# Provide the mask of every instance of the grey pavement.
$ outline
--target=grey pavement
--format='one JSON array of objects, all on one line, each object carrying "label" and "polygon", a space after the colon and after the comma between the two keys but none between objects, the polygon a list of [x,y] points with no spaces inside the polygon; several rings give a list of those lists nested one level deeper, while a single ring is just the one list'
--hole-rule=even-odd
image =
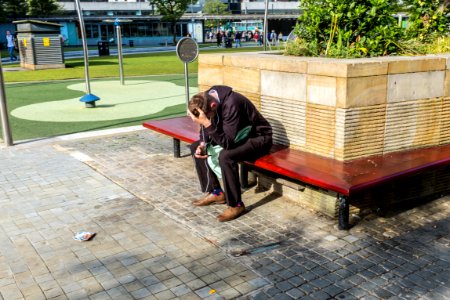
[{"label": "grey pavement", "polygon": [[[337,231],[335,221],[289,201],[270,190],[263,190],[257,187],[244,191],[244,199],[249,212],[236,220],[226,223],[218,223],[215,218],[224,206],[194,207],[189,202],[201,196],[187,146],[182,149],[184,156],[178,159],[173,157],[172,139],[145,129],[126,132],[107,131],[108,135],[77,135],[73,138],[61,138],[45,141],[24,143],[13,147],[0,149],[0,203],[2,210],[0,222],[0,299],[450,299],[450,196],[446,195],[410,209],[392,211],[384,216],[372,214],[366,216],[349,231]],[[73,241],[72,236],[81,230],[97,232],[97,236],[89,242]]]}]

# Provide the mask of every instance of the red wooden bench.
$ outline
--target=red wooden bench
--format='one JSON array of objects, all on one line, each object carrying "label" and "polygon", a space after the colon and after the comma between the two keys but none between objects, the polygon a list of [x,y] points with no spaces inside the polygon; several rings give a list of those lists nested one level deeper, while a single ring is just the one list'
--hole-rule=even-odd
[{"label": "red wooden bench", "polygon": [[[245,165],[279,174],[297,181],[336,192],[339,200],[338,225],[340,229],[349,229],[349,204],[352,198],[360,192],[378,186],[391,180],[413,175],[423,171],[427,171],[450,164],[450,145],[404,151],[343,162],[302,151],[290,149],[285,146],[274,145],[270,154],[264,156],[253,162],[245,162]],[[189,117],[179,117],[170,119],[146,121],[143,126],[174,138],[174,155],[180,158],[180,140],[189,143],[196,141],[199,136],[198,129]],[[246,185],[246,174],[241,182]]]}]

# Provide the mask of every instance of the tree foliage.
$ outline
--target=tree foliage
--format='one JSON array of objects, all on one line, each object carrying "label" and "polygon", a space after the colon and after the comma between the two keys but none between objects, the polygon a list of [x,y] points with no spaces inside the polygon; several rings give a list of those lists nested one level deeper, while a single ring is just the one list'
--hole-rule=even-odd
[{"label": "tree foliage", "polygon": [[170,22],[173,35],[173,43],[176,44],[176,34],[177,36],[176,28],[176,24],[186,11],[187,7],[191,2],[191,0],[149,0],[149,4],[155,6],[157,10],[162,17],[162,21]]},{"label": "tree foliage", "polygon": [[[203,6],[202,11],[204,14],[215,15],[225,15],[230,14],[229,10],[227,5],[223,3],[219,0],[206,0]],[[221,26],[221,24],[220,20],[209,20],[205,21],[205,27],[214,27],[217,25]]]},{"label": "tree foliage", "polygon": [[304,12],[299,18],[295,31],[299,38],[297,47],[302,53],[317,56],[344,57],[357,57],[385,55],[396,52],[398,46],[396,42],[401,36],[401,31],[393,15],[395,13],[393,0],[300,0],[301,6]]},{"label": "tree foliage", "polygon": [[14,20],[18,18],[25,17],[26,17],[27,13],[27,9],[28,5],[27,0],[0,0],[0,21],[3,22]]},{"label": "tree foliage", "polygon": [[56,0],[28,0],[28,16],[35,17],[48,17],[59,14],[61,12],[61,8],[59,5]]},{"label": "tree foliage", "polygon": [[408,22],[408,28],[407,33],[409,38],[417,38],[423,41],[428,41],[440,36],[447,35],[450,23],[449,19],[447,16],[450,12],[450,0],[407,0],[406,3],[409,8],[407,12],[409,17]]}]

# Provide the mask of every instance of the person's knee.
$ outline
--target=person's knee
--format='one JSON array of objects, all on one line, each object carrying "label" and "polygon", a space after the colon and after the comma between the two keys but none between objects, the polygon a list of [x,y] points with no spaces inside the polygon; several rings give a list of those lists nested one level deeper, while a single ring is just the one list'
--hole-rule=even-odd
[{"label": "person's knee", "polygon": [[222,167],[229,165],[233,163],[234,163],[234,159],[231,157],[230,152],[224,149],[220,152],[218,160],[219,160],[219,165]]}]

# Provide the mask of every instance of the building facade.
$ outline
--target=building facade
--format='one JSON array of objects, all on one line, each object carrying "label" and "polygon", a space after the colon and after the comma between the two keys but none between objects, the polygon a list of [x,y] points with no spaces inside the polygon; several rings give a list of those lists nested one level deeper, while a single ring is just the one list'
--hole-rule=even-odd
[{"label": "building facade", "polygon": [[[101,41],[108,41],[113,44],[117,39],[113,21],[117,18],[128,20],[122,24],[123,43],[137,46],[144,45],[165,45],[172,42],[172,29],[169,23],[161,22],[161,17],[153,6],[146,0],[80,0],[85,22],[88,45],[94,45]],[[177,24],[176,28],[177,36],[181,37],[189,34],[200,43],[204,42],[205,33],[211,29],[204,27],[204,21],[213,18],[221,19],[225,23],[230,25],[236,22],[262,23],[264,15],[265,1],[237,0],[221,0],[228,5],[230,14],[221,16],[209,16],[202,13],[202,8],[205,0],[199,0],[188,7],[186,13]],[[287,35],[294,24],[299,15],[299,1],[275,1],[269,1],[269,23],[277,32],[281,31]],[[65,45],[74,46],[81,46],[81,37],[76,10],[75,1],[61,0],[59,3],[65,13],[62,17],[47,19],[53,22],[59,22],[62,26],[61,33],[65,41]]]}]

